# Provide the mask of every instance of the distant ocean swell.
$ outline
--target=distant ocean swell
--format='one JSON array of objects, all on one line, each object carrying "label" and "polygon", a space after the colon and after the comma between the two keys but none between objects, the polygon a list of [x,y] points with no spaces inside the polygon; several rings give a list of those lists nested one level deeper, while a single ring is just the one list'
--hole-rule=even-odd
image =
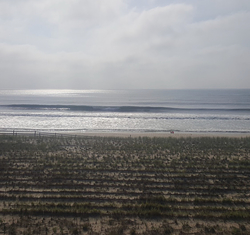
[{"label": "distant ocean swell", "polygon": [[[114,118],[125,119],[135,119],[154,120],[152,119],[159,120],[244,120],[249,121],[250,117],[246,115],[235,116],[224,115],[226,116],[217,116],[213,115],[207,116],[196,115],[188,116],[178,116],[177,114],[173,116],[159,116],[161,117],[153,116],[127,116],[116,115],[112,114],[112,116],[110,115],[108,116],[102,115],[98,117],[106,119],[104,118],[110,119]],[[79,115],[60,113],[62,114],[44,113],[45,114],[39,113],[12,113],[14,114],[8,113],[1,113],[0,116],[5,117],[3,116],[14,117],[39,117],[44,118],[48,117],[53,118],[77,118],[81,117],[86,118],[95,118],[98,116],[92,115]]]},{"label": "distant ocean swell", "polygon": [[232,113],[233,112],[242,113],[242,112],[250,114],[250,109],[246,108],[186,108],[164,107],[142,106],[98,106],[76,105],[47,105],[25,104],[14,104],[12,105],[1,105],[1,107],[6,108],[11,108],[31,110],[61,110],[93,112],[129,112],[134,113],[139,112],[146,112],[150,113],[151,112],[155,113],[160,112],[158,113],[177,112],[228,112]]}]

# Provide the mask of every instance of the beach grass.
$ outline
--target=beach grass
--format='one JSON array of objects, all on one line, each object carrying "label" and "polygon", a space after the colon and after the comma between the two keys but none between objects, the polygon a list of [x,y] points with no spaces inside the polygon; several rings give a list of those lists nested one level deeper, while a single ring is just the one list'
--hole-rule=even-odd
[{"label": "beach grass", "polygon": [[7,234],[250,234],[250,137],[194,136],[181,136],[171,135],[167,137],[139,136],[132,135],[122,136],[96,136],[78,135],[69,137],[51,136],[29,136],[25,135],[15,136],[0,135],[0,232]]}]

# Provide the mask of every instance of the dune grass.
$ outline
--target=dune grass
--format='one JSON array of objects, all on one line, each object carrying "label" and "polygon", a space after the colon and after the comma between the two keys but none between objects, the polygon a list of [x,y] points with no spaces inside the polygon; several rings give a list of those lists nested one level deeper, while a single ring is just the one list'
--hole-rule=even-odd
[{"label": "dune grass", "polygon": [[0,140],[0,232],[7,234],[179,234],[249,234],[250,204],[250,138],[202,137],[198,138],[156,138],[140,137],[136,138],[100,137],[70,137],[8,136],[1,135]]}]

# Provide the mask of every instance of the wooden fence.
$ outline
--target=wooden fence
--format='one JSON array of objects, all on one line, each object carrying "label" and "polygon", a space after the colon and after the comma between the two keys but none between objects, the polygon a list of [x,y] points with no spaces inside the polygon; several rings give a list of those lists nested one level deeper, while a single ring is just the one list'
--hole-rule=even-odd
[{"label": "wooden fence", "polygon": [[8,130],[0,129],[0,135],[17,136],[23,136],[23,135],[27,136],[42,137],[42,136],[49,137],[75,137],[78,135],[71,133],[63,133],[49,132],[37,131],[13,130]]}]

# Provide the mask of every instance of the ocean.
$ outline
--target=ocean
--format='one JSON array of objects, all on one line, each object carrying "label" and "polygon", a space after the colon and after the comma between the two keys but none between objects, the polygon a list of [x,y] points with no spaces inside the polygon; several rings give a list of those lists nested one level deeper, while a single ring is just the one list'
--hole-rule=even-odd
[{"label": "ocean", "polygon": [[77,132],[85,133],[92,132],[168,132],[172,131],[177,132],[211,132],[250,133],[250,89],[243,89],[241,90],[0,90],[0,131],[27,131],[68,132],[66,133]]}]

